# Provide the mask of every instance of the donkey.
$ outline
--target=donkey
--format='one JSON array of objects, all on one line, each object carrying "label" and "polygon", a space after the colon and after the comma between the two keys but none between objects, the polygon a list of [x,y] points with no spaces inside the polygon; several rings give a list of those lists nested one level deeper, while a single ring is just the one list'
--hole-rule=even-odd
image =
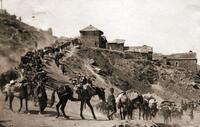
[{"label": "donkey", "polygon": [[130,100],[126,93],[127,92],[123,92],[119,94],[116,99],[116,103],[118,110],[119,108],[121,120],[125,120],[126,117],[130,108],[130,107],[129,103],[130,105]]},{"label": "donkey", "polygon": [[[69,116],[66,115],[64,111],[64,109],[68,101],[68,100],[75,101],[81,101],[80,110],[80,115],[82,119],[85,119],[82,114],[83,110],[83,105],[86,103],[90,108],[94,119],[96,119],[93,108],[90,102],[91,98],[95,95],[98,95],[101,100],[105,101],[105,93],[103,88],[95,87],[93,87],[93,88],[95,92],[94,94],[90,94],[86,91],[87,92],[83,92],[82,88],[76,87],[75,89],[79,96],[79,98],[74,98],[73,96],[73,92],[72,88],[70,88],[67,84],[66,86],[62,86],[54,90],[52,94],[50,106],[54,106],[53,105],[55,101],[55,93],[57,93],[59,100],[59,101],[56,106],[57,114],[57,119],[60,116],[59,109],[60,108],[62,112],[64,117],[67,119],[69,119]],[[60,107],[61,105],[61,109]]]},{"label": "donkey", "polygon": [[131,106],[129,106],[128,115],[130,119],[132,119],[133,113],[134,110],[138,109],[139,111],[139,119],[140,119],[142,112],[142,108],[143,110],[142,105],[143,107],[143,102],[144,100],[142,95],[138,95],[136,98],[132,99],[129,105]]},{"label": "donkey", "polygon": [[12,104],[14,97],[15,97],[19,98],[20,102],[20,109],[19,107],[18,112],[20,112],[23,105],[23,99],[25,99],[26,112],[28,112],[28,98],[29,94],[28,91],[32,91],[27,89],[31,89],[25,81],[26,80],[21,81],[23,82],[17,83],[14,84],[14,83],[13,79],[11,83],[12,83],[15,85],[12,85],[8,84],[5,86],[6,88],[4,92],[6,93],[5,101],[7,101],[9,98],[9,107],[11,111],[13,111]]},{"label": "donkey", "polygon": [[[60,108],[62,112],[64,117],[67,119],[69,119],[69,116],[67,116],[64,110],[66,105],[68,101],[68,100],[75,101],[79,101],[79,100],[73,97],[73,90],[67,85],[59,87],[58,88],[54,90],[51,96],[50,104],[49,104],[51,108],[55,102],[55,93],[57,93],[59,100],[59,101],[56,105],[57,117],[56,117],[57,119],[60,115],[59,108]],[[61,105],[61,109],[60,107]]]},{"label": "donkey", "polygon": [[77,88],[75,88],[77,95],[78,93],[81,102],[80,109],[80,115],[82,119],[85,119],[82,113],[83,111],[83,107],[85,103],[88,105],[92,113],[94,119],[96,119],[96,117],[92,106],[90,102],[91,98],[96,95],[100,96],[99,97],[99,99],[101,99],[104,103],[105,101],[105,90],[104,88],[91,86],[91,88],[85,89],[80,86],[76,85],[75,87]]}]

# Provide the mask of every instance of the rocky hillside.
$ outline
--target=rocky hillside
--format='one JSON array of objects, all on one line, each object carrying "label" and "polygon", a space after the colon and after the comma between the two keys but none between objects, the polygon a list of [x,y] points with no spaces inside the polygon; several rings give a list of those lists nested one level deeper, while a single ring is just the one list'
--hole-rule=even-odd
[{"label": "rocky hillside", "polygon": [[[195,74],[181,68],[175,68],[170,66],[159,64],[153,61],[143,60],[129,59],[125,59],[123,52],[111,51],[104,49],[94,48],[80,47],[69,45],[64,52],[64,56],[60,60],[61,65],[65,65],[64,66],[66,72],[64,76],[61,70],[61,67],[56,66],[54,58],[49,57],[48,63],[45,63],[45,67],[43,68],[47,73],[48,79],[49,79],[47,84],[51,87],[54,88],[60,85],[69,84],[70,80],[75,77],[77,73],[82,73],[80,74],[88,76],[95,78],[94,84],[101,87],[107,88],[106,90],[111,87],[114,87],[118,94],[120,91],[132,89],[144,94],[146,93],[150,93],[156,97],[166,100],[175,100],[180,102],[182,99],[195,100],[200,99],[199,92],[199,84],[200,78],[199,73]],[[41,60],[45,62],[45,59]],[[6,77],[6,75],[3,76]]]},{"label": "rocky hillside", "polygon": [[29,50],[33,50],[34,49],[43,47],[48,45],[54,42],[55,38],[49,32],[40,30],[26,24],[17,19],[15,15],[11,15],[7,14],[3,15],[1,13],[0,18],[0,65],[0,72],[4,72],[11,68],[19,63],[20,57],[22,55]]},{"label": "rocky hillside", "polygon": [[[162,65],[152,61],[144,60],[125,59],[123,53],[119,52],[96,48],[86,48],[82,47],[76,51],[76,55],[73,55],[70,57],[63,58],[63,62],[67,65],[69,72],[71,71],[80,72],[88,76],[92,75],[98,79],[96,84],[103,86],[110,87],[114,86],[122,90],[134,89],[142,93],[151,93],[164,99],[171,100],[177,100],[181,101],[183,99],[187,99],[191,100],[195,99],[199,99],[199,88],[198,84],[197,79],[199,79],[198,75],[190,72],[181,68],[175,68],[171,66]],[[196,80],[193,78],[196,77]]]}]

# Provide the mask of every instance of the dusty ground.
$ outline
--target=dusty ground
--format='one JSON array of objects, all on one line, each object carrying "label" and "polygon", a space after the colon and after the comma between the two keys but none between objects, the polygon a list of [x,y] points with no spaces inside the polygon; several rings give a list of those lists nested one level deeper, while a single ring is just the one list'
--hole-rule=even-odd
[{"label": "dusty ground", "polygon": [[[70,119],[68,120],[61,117],[56,119],[55,103],[53,108],[46,108],[45,112],[43,115],[39,115],[38,112],[38,107],[33,106],[33,102],[29,101],[29,109],[30,113],[29,114],[23,113],[24,109],[23,108],[21,113],[17,112],[19,105],[19,100],[15,99],[13,104],[14,110],[14,112],[11,112],[8,108],[8,103],[4,101],[4,96],[1,92],[0,95],[0,127],[95,127],[111,127],[115,125],[126,124],[128,124],[134,127],[137,126],[141,127],[145,126],[149,127],[151,126],[153,122],[160,123],[164,120],[159,116],[157,118],[152,121],[145,121],[136,119],[137,113],[134,114],[136,114],[135,119],[137,120],[126,121],[122,121],[117,119],[110,121],[108,121],[105,115],[100,112],[96,110],[95,111],[96,117],[97,115],[97,120],[93,120],[92,117],[91,113],[88,107],[84,110],[84,115],[86,119],[87,120],[81,120],[79,114],[79,107],[80,103],[78,102],[69,102],[67,105],[65,109],[66,113],[70,116]],[[200,114],[196,112],[194,118],[193,122],[187,115],[184,115],[183,120],[172,120],[171,125],[178,127],[200,127],[200,120],[199,122]],[[93,104],[97,103],[98,98],[96,96],[92,101]]]},{"label": "dusty ground", "polygon": [[[84,110],[84,115],[86,119],[87,120],[81,120],[79,114],[79,107],[80,103],[78,102],[69,102],[66,107],[65,109],[66,113],[70,116],[70,120],[67,120],[61,117],[60,118],[56,118],[55,104],[53,108],[46,108],[46,110],[44,114],[39,116],[38,112],[38,108],[33,106],[32,102],[29,101],[29,109],[30,113],[28,114],[23,113],[18,113],[17,111],[19,106],[19,102],[18,99],[15,99],[13,104],[14,110],[14,112],[11,112],[8,108],[8,103],[4,102],[4,96],[1,92],[0,97],[0,127],[50,127],[95,127],[111,127],[116,124],[126,123],[124,122],[126,121],[118,121],[117,119],[112,121],[108,121],[105,115],[104,115],[96,110],[95,111],[96,117],[97,115],[97,120],[93,120],[92,117],[91,113],[88,107]],[[96,98],[93,99],[93,104],[96,103]],[[144,122],[148,124],[150,123],[148,122]]]}]

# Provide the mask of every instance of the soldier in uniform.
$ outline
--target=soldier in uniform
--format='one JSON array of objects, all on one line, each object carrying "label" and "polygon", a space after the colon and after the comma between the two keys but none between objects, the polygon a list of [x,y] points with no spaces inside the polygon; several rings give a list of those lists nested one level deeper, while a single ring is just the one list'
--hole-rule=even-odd
[{"label": "soldier in uniform", "polygon": [[[116,102],[114,94],[114,89],[112,88],[110,88],[110,94],[107,99],[108,107],[108,112],[107,116],[109,120],[113,119],[113,115],[117,112],[116,106]],[[110,112],[111,110],[111,114]]]}]

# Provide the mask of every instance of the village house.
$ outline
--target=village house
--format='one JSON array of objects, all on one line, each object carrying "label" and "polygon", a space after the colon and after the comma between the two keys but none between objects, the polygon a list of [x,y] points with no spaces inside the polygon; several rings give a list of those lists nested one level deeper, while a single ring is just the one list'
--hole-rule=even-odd
[{"label": "village house", "polygon": [[[150,60],[159,61],[164,64],[177,67],[181,67],[191,71],[196,72],[197,70],[197,57],[196,53],[191,51],[187,53],[180,53],[168,55],[157,54],[157,55],[153,54],[153,48],[149,46],[145,45],[141,46],[124,46],[125,40],[121,39],[116,39],[111,42],[107,42],[106,38],[103,36],[101,35],[105,34],[100,30],[91,25],[89,25],[89,26],[81,30],[80,31],[80,41],[82,45],[82,46],[91,47],[106,48],[109,50],[115,51],[119,51],[124,53],[125,59],[135,59]],[[155,59],[155,56],[159,57],[157,58],[159,59]],[[154,59],[153,56],[154,55]]]},{"label": "village house", "polygon": [[153,48],[149,46],[144,45],[144,46],[126,47],[124,46],[125,40],[123,39],[116,39],[110,42],[107,42],[106,38],[102,35],[104,34],[103,31],[100,30],[91,25],[89,25],[89,26],[81,30],[80,31],[80,41],[82,45],[83,46],[88,47],[92,47],[105,48],[109,50],[115,51],[119,51],[124,53],[126,59],[141,59],[152,60]]},{"label": "village house", "polygon": [[3,15],[7,15],[8,14],[6,10],[4,9],[3,8],[3,2],[4,1],[0,0],[0,14]]},{"label": "village house", "polygon": [[136,46],[128,47],[124,47],[125,57],[127,59],[141,59],[152,60],[153,52],[153,48],[149,46],[145,45],[141,46]]},{"label": "village house", "polygon": [[122,51],[123,53],[124,49],[124,44],[125,40],[121,39],[116,39],[111,42],[108,42],[107,45],[107,49],[111,50]]},{"label": "village house", "polygon": [[174,67],[179,67],[189,70],[193,72],[196,72],[197,70],[197,54],[194,52],[190,51],[187,53],[178,53],[169,55],[165,55],[163,58],[164,63],[167,65],[176,66]]},{"label": "village house", "polygon": [[80,31],[80,39],[82,46],[91,47],[107,48],[106,47],[106,45],[107,41],[105,37],[101,35],[105,34],[100,30],[91,25],[89,25],[89,26],[81,30]]},{"label": "village house", "polygon": [[8,12],[4,9],[0,9],[0,14],[3,15],[8,15]]}]

